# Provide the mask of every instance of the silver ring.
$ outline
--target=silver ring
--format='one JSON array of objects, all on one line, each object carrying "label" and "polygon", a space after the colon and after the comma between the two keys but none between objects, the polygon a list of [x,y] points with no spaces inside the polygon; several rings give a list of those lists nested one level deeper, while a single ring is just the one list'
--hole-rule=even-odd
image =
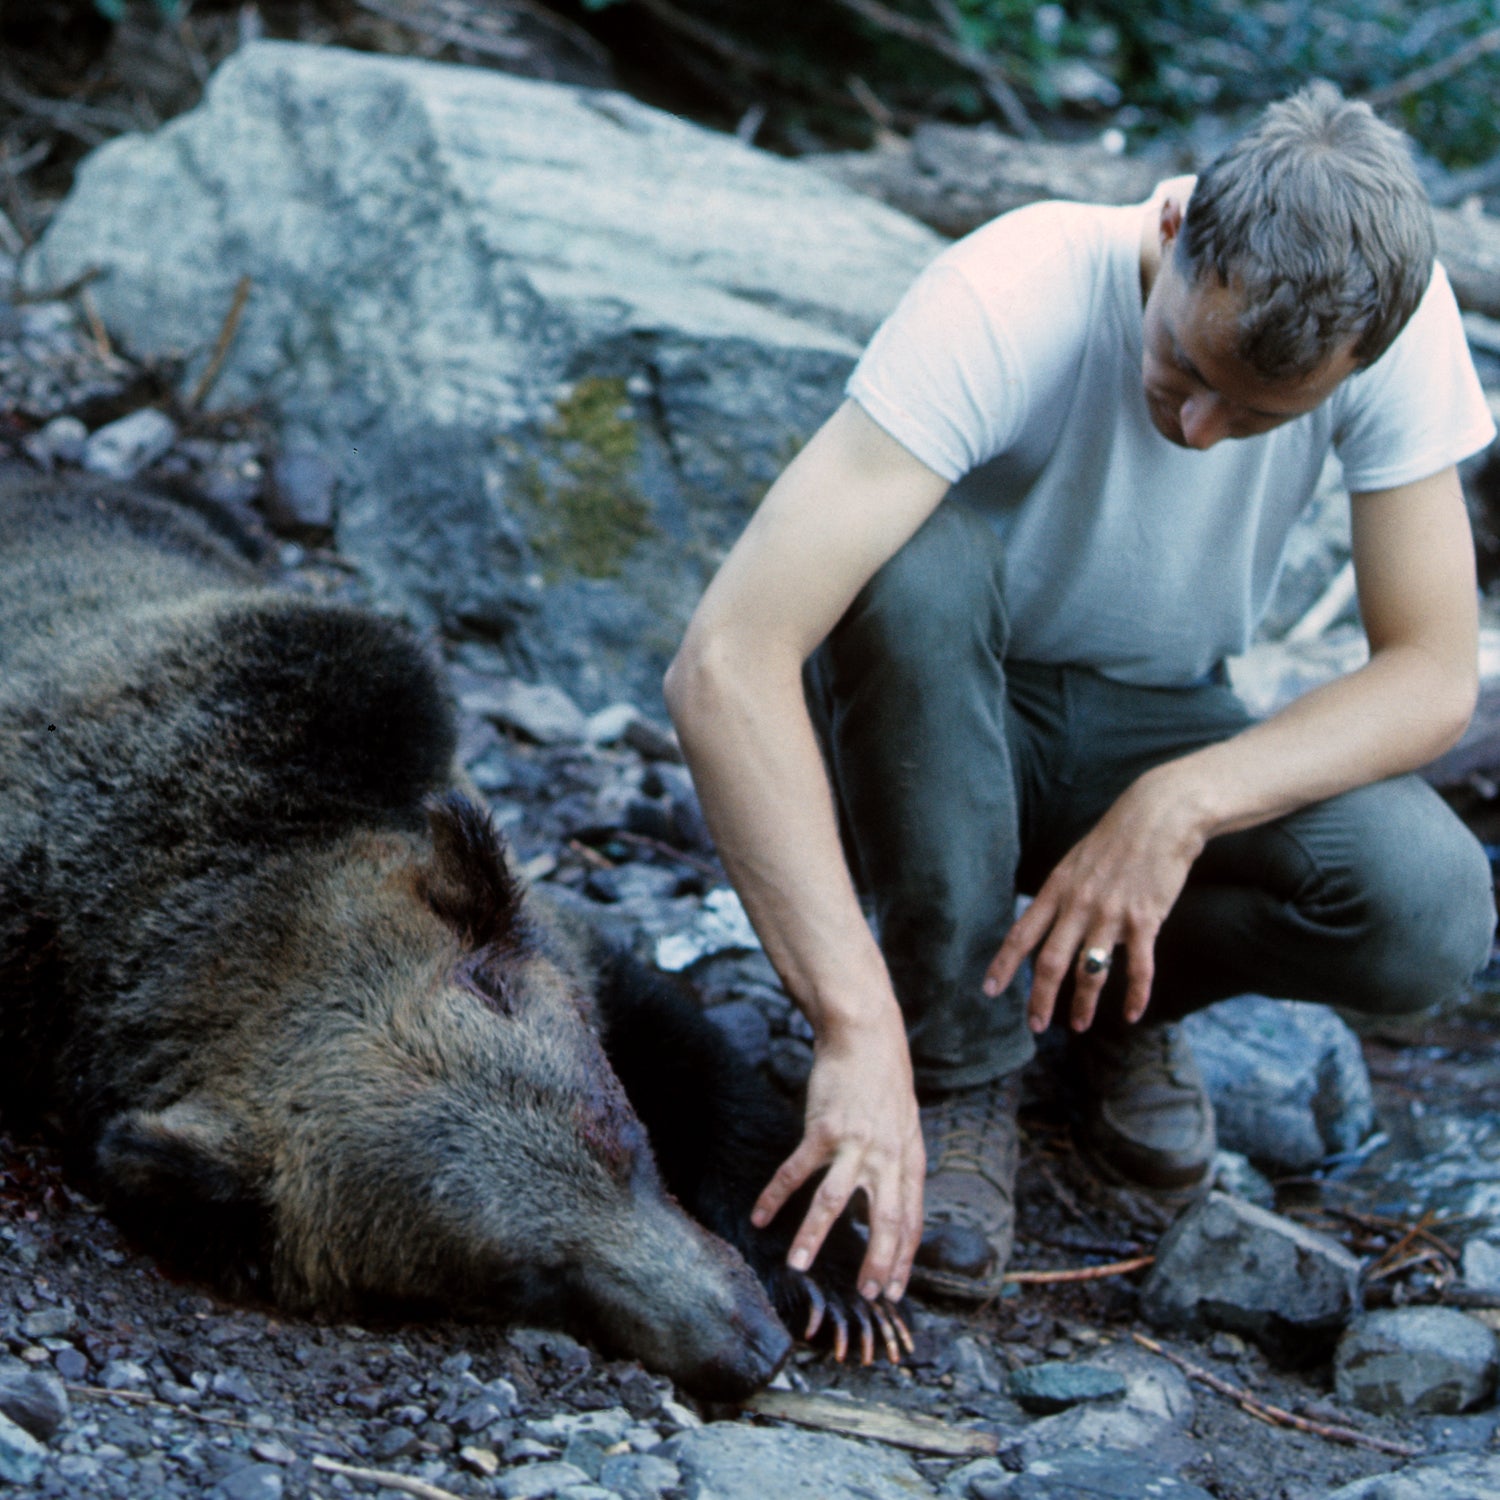
[{"label": "silver ring", "polygon": [[1083,956],[1083,971],[1089,975],[1097,975],[1108,971],[1112,961],[1112,954],[1109,949],[1100,946],[1086,949]]}]

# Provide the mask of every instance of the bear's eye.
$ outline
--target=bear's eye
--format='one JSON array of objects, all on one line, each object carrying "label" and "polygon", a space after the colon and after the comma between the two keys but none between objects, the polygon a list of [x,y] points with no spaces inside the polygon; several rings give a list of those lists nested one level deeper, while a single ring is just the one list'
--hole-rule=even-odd
[{"label": "bear's eye", "polygon": [[489,948],[482,948],[464,956],[454,968],[452,976],[455,983],[472,993],[494,1011],[506,1016],[515,1015],[514,999],[501,956]]}]

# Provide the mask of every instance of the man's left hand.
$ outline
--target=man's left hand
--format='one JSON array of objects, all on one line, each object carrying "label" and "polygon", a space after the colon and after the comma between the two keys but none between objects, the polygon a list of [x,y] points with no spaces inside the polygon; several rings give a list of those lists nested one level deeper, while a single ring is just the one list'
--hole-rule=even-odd
[{"label": "man's left hand", "polygon": [[1036,1033],[1049,1025],[1064,981],[1072,974],[1075,983],[1070,1023],[1076,1032],[1089,1028],[1112,961],[1118,962],[1122,948],[1129,975],[1123,1015],[1130,1023],[1139,1020],[1148,1007],[1154,974],[1154,945],[1159,929],[1179,895],[1204,842],[1168,764],[1145,774],[1127,789],[1094,828],[1057,865],[1029,907],[1015,923],[986,971],[984,993],[997,997],[1011,981],[1025,957],[1035,953],[1027,1022]]}]

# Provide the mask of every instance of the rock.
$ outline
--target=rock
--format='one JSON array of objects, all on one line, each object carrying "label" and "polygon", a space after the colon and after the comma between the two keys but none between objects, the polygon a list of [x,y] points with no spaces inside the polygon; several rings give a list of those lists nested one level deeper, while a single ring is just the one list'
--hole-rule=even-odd
[{"label": "rock", "polygon": [[455,671],[453,675],[461,707],[468,712],[480,715],[539,744],[581,744],[588,739],[588,721],[567,693],[552,684],[523,682],[515,679],[479,679],[472,674]]},{"label": "rock", "polygon": [[1483,1500],[1500,1494],[1500,1455],[1479,1455],[1461,1454],[1412,1465],[1394,1474],[1378,1475],[1356,1481],[1324,1494],[1320,1500]]},{"label": "rock", "polygon": [[1189,1016],[1183,1022],[1215,1108],[1220,1144],[1267,1171],[1289,1173],[1308,1170],[1329,1154],[1351,1150],[1373,1129],[1374,1111],[1370,1082],[1357,1037],[1335,1012],[1323,1006],[1248,995],[1226,1001]]},{"label": "rock", "polygon": [[1221,1149],[1216,1152],[1211,1171],[1212,1186],[1231,1196],[1243,1199],[1268,1210],[1275,1209],[1275,1189],[1267,1178],[1241,1153]]},{"label": "rock", "polygon": [[326,456],[314,447],[294,447],[277,455],[272,464],[270,485],[264,497],[266,520],[276,530],[294,534],[306,531],[330,531],[335,523],[336,470]]},{"label": "rock", "polygon": [[76,465],[81,463],[89,430],[79,418],[68,415],[63,415],[52,419],[36,432],[27,436],[22,445],[28,456],[42,468],[49,470],[57,464]]},{"label": "rock", "polygon": [[50,1372],[30,1369],[21,1361],[6,1359],[0,1362],[0,1412],[44,1444],[69,1417],[69,1401],[62,1381]]},{"label": "rock", "polygon": [[46,1454],[44,1446],[26,1430],[4,1415],[0,1415],[0,1479],[13,1484],[29,1484],[41,1472]]},{"label": "rock", "polygon": [[82,468],[117,481],[132,478],[165,454],[177,439],[177,428],[170,418],[156,408],[143,408],[95,430],[85,442],[81,457]]},{"label": "rock", "polygon": [[1117,1372],[1090,1365],[1056,1361],[1025,1367],[1013,1372],[1010,1379],[1010,1392],[1025,1411],[1040,1415],[1052,1414],[1081,1403],[1124,1398],[1127,1381]]},{"label": "rock", "polygon": [[1339,1341],[1335,1358],[1335,1382],[1339,1401],[1373,1412],[1393,1415],[1454,1414],[1482,1404],[1493,1393],[1500,1356],[1500,1341],[1487,1326],[1457,1310],[1440,1307],[1409,1307],[1377,1311],[1355,1322]]},{"label": "rock", "polygon": [[942,1493],[944,1500],[1001,1500],[1010,1493],[1018,1475],[1007,1470],[999,1460],[994,1458],[983,1458],[956,1469],[945,1478]]},{"label": "rock", "polygon": [[20,1331],[29,1338],[36,1339],[65,1337],[72,1331],[75,1321],[74,1314],[70,1308],[55,1306],[41,1308],[24,1315],[20,1323]]},{"label": "rock", "polygon": [[606,1458],[598,1476],[600,1484],[618,1494],[622,1500],[661,1500],[668,1492],[677,1490],[681,1482],[681,1471],[675,1463],[651,1453],[629,1453]]},{"label": "rock", "polygon": [[763,1500],[770,1494],[781,1500],[917,1500],[937,1494],[908,1460],[891,1449],[869,1446],[829,1434],[753,1427],[721,1421],[672,1438],[660,1452],[681,1468],[686,1495],[712,1494],[715,1500]]},{"label": "rock", "polygon": [[1461,1264],[1462,1279],[1466,1287],[1483,1292],[1500,1292],[1500,1247],[1485,1239],[1474,1237],[1465,1242],[1462,1249]]},{"label": "rock", "polygon": [[1003,1493],[1005,1500],[1104,1500],[1206,1500],[1212,1500],[1208,1492],[1141,1458],[1084,1447],[1064,1449],[1029,1464],[1025,1472]]},{"label": "rock", "polygon": [[570,1487],[587,1483],[590,1477],[574,1465],[554,1461],[533,1464],[507,1472],[495,1481],[495,1491],[505,1500],[545,1500]]},{"label": "rock", "polygon": [[1213,1191],[1178,1218],[1157,1246],[1157,1259],[1141,1292],[1141,1310],[1157,1326],[1198,1331],[1222,1329],[1246,1336],[1288,1363],[1308,1363],[1327,1353],[1358,1305],[1358,1263],[1341,1245],[1263,1209]]},{"label": "rock", "polygon": [[151,135],[116,138],[92,154],[25,271],[34,292],[98,267],[91,289],[105,324],[140,358],[186,354],[185,390],[202,375],[242,276],[254,286],[210,402],[227,408],[258,403],[324,453],[337,470],[337,545],[367,570],[379,598],[419,620],[495,643],[515,672],[560,681],[583,704],[626,698],[654,711],[664,668],[711,569],[787,456],[841,400],[843,382],[864,341],[943,241],[924,226],[807,168],[610,92],[539,82],[486,69],[259,40],[237,50],[210,79],[201,105]]},{"label": "rock", "polygon": [[99,1384],[106,1389],[139,1390],[150,1386],[150,1377],[145,1368],[138,1362],[126,1359],[116,1359],[108,1362],[101,1372]]},{"label": "rock", "polygon": [[725,1034],[742,1058],[746,1066],[758,1068],[769,1060],[771,1045],[770,1027],[759,1008],[750,1000],[737,1000],[714,1006],[704,1012],[707,1019]]},{"label": "rock", "polygon": [[279,1500],[283,1493],[285,1481],[282,1469],[273,1464],[253,1463],[234,1469],[222,1479],[211,1493],[214,1500]]}]

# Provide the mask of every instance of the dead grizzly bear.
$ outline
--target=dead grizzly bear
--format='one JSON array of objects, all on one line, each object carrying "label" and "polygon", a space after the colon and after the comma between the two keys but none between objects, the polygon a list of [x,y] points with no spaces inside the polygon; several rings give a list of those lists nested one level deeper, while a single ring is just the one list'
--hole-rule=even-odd
[{"label": "dead grizzly bear", "polygon": [[[870,1316],[850,1289],[862,1246],[846,1225],[820,1258],[821,1289],[783,1265],[795,1208],[772,1234],[751,1229],[747,1208],[798,1135],[795,1119],[687,1004],[622,959],[590,951],[515,881],[488,817],[451,788],[454,729],[438,673],[395,621],[271,589],[214,523],[158,497],[11,469],[0,472],[0,1078],[7,1115],[55,1114],[116,1215],[177,1263],[310,1312],[422,1308],[567,1325],[708,1395],[739,1395],[768,1379],[790,1344],[772,1308],[815,1325],[827,1297],[839,1345],[848,1318],[871,1344]],[[886,1309],[872,1310],[894,1349]]]}]

